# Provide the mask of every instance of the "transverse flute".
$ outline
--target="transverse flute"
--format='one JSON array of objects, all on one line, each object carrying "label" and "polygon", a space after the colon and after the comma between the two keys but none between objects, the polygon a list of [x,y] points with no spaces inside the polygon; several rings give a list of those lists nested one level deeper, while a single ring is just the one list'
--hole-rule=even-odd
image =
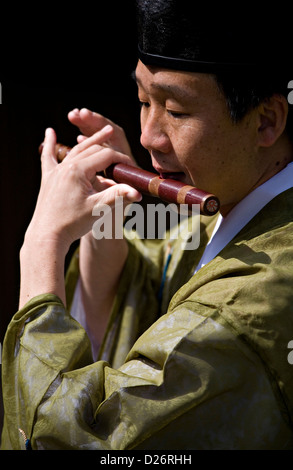
[{"label": "transverse flute", "polygon": [[[142,193],[158,197],[164,201],[169,203],[182,204],[186,204],[191,211],[193,204],[200,204],[200,214],[211,216],[217,213],[220,207],[219,199],[214,195],[176,180],[170,179],[164,179],[154,173],[122,163],[118,163],[112,165],[106,169],[104,173],[106,177],[114,180],[115,182],[128,184]],[[70,152],[71,148],[57,142],[55,149],[57,159],[60,163],[66,156]],[[42,152],[43,143],[39,148],[39,152]]]}]

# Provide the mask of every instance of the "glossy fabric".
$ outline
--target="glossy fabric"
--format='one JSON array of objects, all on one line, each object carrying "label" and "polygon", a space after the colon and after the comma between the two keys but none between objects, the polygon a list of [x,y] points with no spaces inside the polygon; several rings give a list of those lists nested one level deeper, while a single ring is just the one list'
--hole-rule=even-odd
[{"label": "glossy fabric", "polygon": [[[225,247],[219,255],[196,274],[192,275],[216,220],[203,217],[201,229],[201,245],[196,252],[181,249],[179,242],[175,241],[165,281],[162,300],[158,302],[158,293],[166,257],[167,241],[131,242],[129,254],[105,338],[96,362],[92,361],[90,343],[84,330],[70,315],[56,295],[44,295],[34,298],[15,315],[8,328],[3,350],[3,388],[5,415],[2,449],[24,449],[23,438],[17,428],[22,429],[30,440],[33,449],[293,449],[293,367],[288,360],[288,344],[293,338],[293,191],[289,190],[274,199]],[[73,259],[67,278],[69,307],[78,273],[78,256]]]}]

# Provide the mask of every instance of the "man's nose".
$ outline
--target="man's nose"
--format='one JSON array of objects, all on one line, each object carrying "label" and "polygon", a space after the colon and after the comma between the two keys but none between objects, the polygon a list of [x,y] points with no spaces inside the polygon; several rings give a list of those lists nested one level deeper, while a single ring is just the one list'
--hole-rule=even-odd
[{"label": "man's nose", "polygon": [[141,123],[141,136],[140,140],[143,147],[144,147],[149,151],[155,150],[160,152],[165,153],[169,152],[171,147],[171,142],[168,135],[165,124],[161,118],[154,112],[150,111],[147,116],[143,117]]}]

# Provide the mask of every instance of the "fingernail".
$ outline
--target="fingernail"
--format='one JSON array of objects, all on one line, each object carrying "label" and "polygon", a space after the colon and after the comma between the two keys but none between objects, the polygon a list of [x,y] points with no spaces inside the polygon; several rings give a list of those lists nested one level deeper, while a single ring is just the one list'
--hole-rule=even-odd
[{"label": "fingernail", "polygon": [[47,136],[51,134],[52,132],[52,128],[47,128],[45,131],[45,136]]},{"label": "fingernail", "polygon": [[113,130],[113,127],[109,124],[105,126],[102,130],[105,132],[109,132]]}]

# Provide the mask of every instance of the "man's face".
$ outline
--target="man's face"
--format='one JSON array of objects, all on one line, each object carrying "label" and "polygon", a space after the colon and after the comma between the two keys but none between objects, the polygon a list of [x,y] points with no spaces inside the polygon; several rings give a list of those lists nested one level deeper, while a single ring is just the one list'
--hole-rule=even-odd
[{"label": "man's face", "polygon": [[206,74],[185,72],[147,67],[139,60],[136,71],[139,99],[141,103],[141,143],[150,152],[153,166],[163,177],[173,178],[215,194],[219,197],[224,212],[241,200],[256,184],[262,173],[262,165],[258,154],[257,137],[259,124],[257,111],[250,113],[241,122],[236,124],[231,121],[225,100],[219,89],[213,76]]}]

